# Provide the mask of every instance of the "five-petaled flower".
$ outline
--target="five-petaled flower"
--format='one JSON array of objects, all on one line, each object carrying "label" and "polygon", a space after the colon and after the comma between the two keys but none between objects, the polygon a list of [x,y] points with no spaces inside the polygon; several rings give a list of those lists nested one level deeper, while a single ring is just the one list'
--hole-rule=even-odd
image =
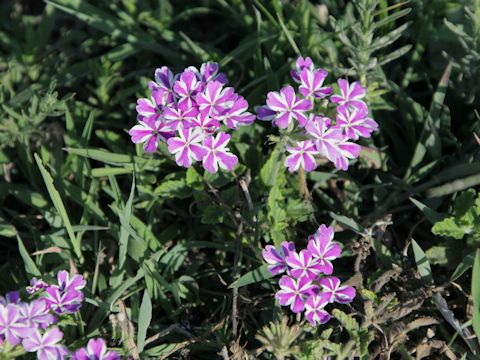
[{"label": "five-petaled flower", "polygon": [[220,82],[216,81],[210,81],[206,86],[205,90],[197,95],[196,100],[199,107],[200,112],[204,113],[212,117],[215,117],[223,113],[232,106],[235,100],[236,96],[234,92],[233,88],[229,87],[223,88],[223,86]]},{"label": "five-petaled flower", "polygon": [[12,345],[18,345],[24,337],[28,336],[30,330],[22,320],[21,314],[17,305],[11,303],[6,305],[0,305],[0,335],[3,335],[8,342]]},{"label": "five-petaled flower", "polygon": [[205,139],[204,146],[206,153],[203,159],[203,165],[206,170],[212,173],[216,173],[219,167],[225,170],[230,171],[237,165],[238,161],[237,156],[231,153],[227,147],[231,137],[227,134],[223,132],[219,132],[216,136],[217,137],[211,136]]},{"label": "five-petaled flower", "polygon": [[63,338],[63,333],[56,327],[55,327],[48,330],[42,335],[38,329],[32,329],[29,336],[23,339],[22,344],[24,348],[27,352],[36,352],[38,360],[51,360],[56,359],[60,360],[65,359],[68,354],[66,347],[60,343]]},{"label": "five-petaled flower", "polygon": [[322,271],[322,267],[319,263],[316,258],[313,257],[310,251],[304,249],[298,253],[294,251],[290,253],[288,257],[285,258],[285,261],[289,269],[288,271],[290,275],[298,279],[299,278],[305,277],[308,279],[313,280],[317,278]]},{"label": "five-petaled flower", "polygon": [[314,234],[309,237],[308,249],[312,255],[318,262],[322,272],[327,275],[333,274],[333,269],[332,261],[339,257],[341,253],[341,249],[339,245],[335,243],[333,243],[334,231],[332,227],[328,227],[322,224],[318,230]]},{"label": "five-petaled flower", "polygon": [[322,69],[314,70],[312,71],[307,69],[303,69],[300,74],[301,84],[299,88],[299,91],[303,96],[308,97],[312,96],[318,99],[322,99],[326,97],[332,93],[332,87],[323,87],[324,81],[328,74],[328,72]]},{"label": "five-petaled flower", "polygon": [[312,281],[306,277],[303,277],[299,279],[295,279],[291,277],[283,275],[279,282],[280,290],[277,292],[276,297],[279,301],[280,305],[285,306],[290,306],[291,312],[298,313],[303,311],[305,307],[305,299],[312,294],[314,294],[318,289],[318,287],[312,283]]},{"label": "five-petaled flower", "polygon": [[350,139],[357,140],[361,137],[369,138],[372,135],[370,134],[378,129],[378,124],[372,119],[368,117],[368,111],[364,108],[351,107],[347,105],[342,105],[337,108],[337,114],[336,119],[339,126],[344,132],[345,135]]},{"label": "five-petaled flower", "polygon": [[193,160],[197,161],[202,160],[206,153],[205,149],[201,143],[203,139],[203,133],[201,129],[195,128],[191,128],[187,129],[181,129],[178,131],[179,137],[173,137],[167,140],[169,153],[175,154],[176,161],[179,166],[190,167]]},{"label": "five-petaled flower", "polygon": [[40,298],[29,303],[23,303],[19,305],[20,315],[21,313],[21,321],[25,323],[29,327],[37,327],[45,329],[52,324],[56,322],[56,317],[50,313],[50,308],[47,302],[44,299]]},{"label": "five-petaled flower", "polygon": [[366,103],[362,100],[366,94],[365,90],[358,81],[351,84],[345,79],[338,79],[338,86],[342,95],[332,95],[330,99],[332,103],[337,103],[341,105],[347,104],[347,105],[359,108],[367,108]]},{"label": "five-petaled flower", "polygon": [[107,347],[105,341],[100,338],[95,339],[90,339],[86,347],[87,348],[82,348],[76,351],[71,360],[120,360],[120,356],[117,352],[113,351],[107,351]]},{"label": "five-petaled flower", "polygon": [[155,120],[148,119],[139,117],[139,124],[130,129],[129,132],[133,143],[144,143],[143,149],[147,152],[155,152],[157,148],[160,139],[167,140],[175,134],[169,126],[165,123],[159,119]]},{"label": "five-petaled flower", "polygon": [[302,127],[307,123],[309,117],[304,113],[312,108],[312,104],[310,100],[306,99],[302,99],[296,96],[294,88],[291,86],[286,86],[278,92],[272,91],[267,94],[267,105],[271,110],[277,112],[273,120],[274,124],[282,129],[286,129],[295,118]]},{"label": "five-petaled flower", "polygon": [[285,259],[291,252],[295,252],[295,246],[293,242],[282,241],[278,250],[272,245],[268,245],[263,249],[262,254],[263,258],[268,264],[268,270],[272,275],[276,275],[285,272],[288,268]]},{"label": "five-petaled flower", "polygon": [[287,151],[291,154],[286,157],[285,164],[290,172],[296,171],[300,168],[302,168],[306,171],[310,171],[314,170],[317,166],[316,161],[314,156],[320,153],[319,152],[315,144],[312,140],[307,140],[303,141],[298,141],[295,147],[287,146]]},{"label": "five-petaled flower", "polygon": [[322,289],[322,293],[329,297],[329,302],[333,303],[334,302],[340,303],[342,304],[351,302],[355,296],[355,289],[351,286],[341,285],[341,280],[334,276],[328,276],[330,277],[325,277],[320,280],[319,283]]},{"label": "five-petaled flower", "polygon": [[305,303],[305,317],[309,322],[313,326],[323,324],[329,321],[331,317],[330,315],[324,308],[329,302],[329,296],[322,293],[320,294],[313,294],[309,296]]}]

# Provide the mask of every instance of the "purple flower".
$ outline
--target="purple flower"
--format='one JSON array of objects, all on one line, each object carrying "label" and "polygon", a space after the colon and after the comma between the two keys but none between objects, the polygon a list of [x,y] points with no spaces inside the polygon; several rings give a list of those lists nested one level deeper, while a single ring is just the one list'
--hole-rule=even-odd
[{"label": "purple flower", "polygon": [[40,298],[29,303],[24,303],[19,305],[19,309],[21,314],[21,321],[25,323],[29,327],[39,327],[45,329],[52,324],[56,322],[56,317],[49,313],[50,309],[48,303],[44,299]]},{"label": "purple flower", "polygon": [[308,172],[314,170],[317,166],[314,156],[320,154],[316,147],[315,143],[311,140],[297,142],[295,147],[287,146],[287,150],[290,154],[285,161],[285,166],[287,166],[289,171],[292,172],[296,171],[301,168]]},{"label": "purple flower", "polygon": [[329,321],[331,317],[329,313],[323,309],[329,302],[329,297],[323,294],[314,294],[310,295],[305,304],[305,317],[309,322],[313,326],[323,324]]},{"label": "purple flower", "polygon": [[34,277],[35,278],[32,278],[30,282],[30,286],[27,287],[26,290],[28,294],[33,294],[48,287],[48,284],[42,280]]},{"label": "purple flower", "polygon": [[86,282],[82,275],[75,274],[70,279],[70,276],[68,272],[64,270],[57,272],[57,276],[58,286],[61,291],[68,291],[75,290],[79,291],[81,290],[86,286]]},{"label": "purple flower", "polygon": [[197,128],[191,128],[187,129],[181,129],[178,131],[179,137],[173,137],[167,140],[169,153],[175,154],[176,161],[179,166],[190,167],[193,160],[198,161],[202,160],[206,153],[207,152],[201,144],[204,137],[202,130]]},{"label": "purple flower", "polygon": [[310,57],[302,58],[304,57],[299,57],[296,61],[296,69],[290,72],[291,76],[295,82],[300,83],[301,83],[301,79],[300,74],[303,70],[313,71],[314,70],[314,66],[313,62]]},{"label": "purple flower", "polygon": [[219,68],[217,63],[213,62],[208,62],[202,64],[199,72],[194,66],[187,67],[187,70],[193,71],[202,82],[206,83],[214,80],[218,81],[222,84],[226,84],[228,81],[226,75],[223,73],[218,73]]},{"label": "purple flower", "polygon": [[73,289],[69,289],[63,292],[58,286],[51,286],[46,289],[44,296],[42,299],[45,300],[50,309],[58,314],[65,314],[74,313],[78,311],[84,298],[83,293]]},{"label": "purple flower", "polygon": [[318,99],[322,99],[326,97],[332,93],[332,87],[323,87],[323,83],[328,74],[328,72],[322,69],[311,70],[303,69],[300,74],[301,84],[299,88],[299,91],[303,96],[308,97],[312,96]]},{"label": "purple flower", "polygon": [[335,95],[331,96],[330,100],[334,103],[338,103],[340,106],[345,104],[359,108],[366,108],[366,103],[362,100],[365,96],[366,92],[359,82],[354,82],[350,85],[347,80],[343,79],[339,79],[338,84],[341,94],[342,95]]},{"label": "purple flower", "polygon": [[355,289],[351,286],[341,285],[340,281],[337,277],[331,276],[322,278],[319,282],[322,289],[322,294],[325,294],[325,296],[329,296],[329,302],[331,303],[335,302],[343,304],[351,302],[355,296]]},{"label": "purple flower", "polygon": [[318,290],[318,287],[311,282],[308,278],[304,277],[297,280],[292,278],[288,276],[282,276],[279,282],[280,288],[275,297],[279,300],[280,305],[285,306],[290,306],[291,312],[298,313],[304,310],[305,306],[305,298],[314,293]]},{"label": "purple flower", "polygon": [[215,133],[221,126],[218,120],[209,116],[208,114],[204,113],[200,113],[189,122],[185,124],[185,128],[195,128],[200,130],[204,137]]},{"label": "purple flower", "polygon": [[132,142],[136,144],[139,143],[144,143],[143,149],[147,152],[155,152],[157,148],[159,139],[164,141],[171,137],[175,134],[169,126],[159,119],[154,121],[150,119],[139,117],[139,125],[136,125],[129,130]]},{"label": "purple flower", "polygon": [[214,117],[221,114],[231,107],[236,99],[236,95],[231,87],[223,88],[223,86],[220,82],[216,81],[212,81],[207,84],[205,90],[196,96],[196,101],[199,107],[199,111],[210,116]]},{"label": "purple flower", "polygon": [[120,355],[113,351],[107,351],[107,347],[105,341],[100,338],[95,339],[90,339],[88,343],[86,348],[82,348],[76,351],[71,360],[120,360]]},{"label": "purple flower", "polygon": [[305,128],[308,134],[312,136],[315,140],[316,147],[319,152],[329,160],[334,163],[338,169],[346,170],[348,167],[348,159],[358,157],[360,152],[360,146],[354,143],[347,141],[342,131],[339,127],[331,126],[331,121],[329,118],[325,117],[314,116],[307,124]]},{"label": "purple flower", "polygon": [[0,305],[0,335],[3,335],[6,340],[12,345],[14,346],[18,345],[21,341],[21,339],[29,335],[30,330],[22,320],[21,315],[19,307],[15,304]]},{"label": "purple flower", "polygon": [[192,122],[196,120],[196,118],[199,114],[197,108],[193,107],[181,106],[177,106],[173,104],[173,105],[165,108],[163,114],[166,124],[173,130],[177,130],[180,128],[187,128],[191,126]]},{"label": "purple flower", "polygon": [[293,242],[282,241],[280,247],[278,251],[273,245],[267,245],[263,251],[262,250],[262,255],[265,261],[269,264],[268,269],[271,274],[276,275],[285,272],[288,268],[285,262],[285,258],[292,252],[295,252],[295,246]]},{"label": "purple flower", "polygon": [[194,99],[193,99],[197,92],[202,90],[203,84],[204,83],[200,82],[196,75],[193,71],[186,69],[180,76],[179,80],[175,81],[173,89],[180,99],[178,103],[179,106],[185,106],[189,108],[195,104]]},{"label": "purple flower", "polygon": [[372,132],[378,129],[378,124],[372,119],[367,117],[368,113],[367,109],[365,108],[350,107],[346,105],[342,105],[337,108],[337,117],[336,115],[337,124],[344,132],[346,136],[350,139],[357,140],[361,137],[370,137]]},{"label": "purple flower", "polygon": [[279,91],[281,92],[269,92],[267,95],[267,104],[270,109],[277,112],[273,121],[279,128],[284,129],[288,127],[291,122],[295,119],[299,122],[300,126],[304,126],[307,122],[308,119],[304,112],[312,109],[312,103],[307,99],[301,99],[297,97],[292,86],[286,86]]},{"label": "purple flower", "polygon": [[322,267],[309,251],[304,249],[300,251],[300,253],[295,252],[291,252],[288,257],[285,258],[285,261],[289,269],[288,270],[288,274],[298,279],[304,277],[310,280],[315,280],[322,271]]},{"label": "purple flower", "polygon": [[237,98],[231,107],[220,115],[217,116],[218,120],[221,121],[231,129],[236,129],[240,125],[250,125],[255,121],[256,116],[251,113],[247,111],[248,107],[248,103],[242,96],[238,96]]},{"label": "purple flower", "polygon": [[16,304],[20,303],[21,299],[20,300],[20,295],[19,291],[10,291],[4,296],[6,297],[0,296],[0,304],[4,305],[11,304]]},{"label": "purple flower", "polygon": [[37,359],[42,360],[65,359],[68,354],[66,347],[58,343],[63,339],[63,333],[56,327],[47,331],[42,335],[38,329],[33,329],[28,337],[23,340],[22,345],[27,352],[37,352]]},{"label": "purple flower", "polygon": [[273,121],[277,113],[269,108],[267,105],[263,105],[265,106],[258,106],[256,109],[257,114],[257,118],[262,121]]},{"label": "purple flower", "polygon": [[158,120],[162,112],[161,100],[158,96],[159,93],[153,93],[157,95],[152,95],[151,99],[143,98],[137,100],[137,104],[136,108],[138,115],[142,117],[143,120],[154,121]]},{"label": "purple flower", "polygon": [[155,93],[155,97],[159,102],[163,106],[173,103],[174,99],[173,84],[174,86],[174,75],[168,67],[164,66],[155,71],[155,82],[150,82],[149,86],[153,93]]},{"label": "purple flower", "polygon": [[212,173],[216,173],[219,167],[225,170],[231,171],[237,164],[238,160],[237,156],[229,152],[227,146],[231,136],[223,132],[221,132],[216,135],[216,137],[210,136],[205,139],[203,144],[205,149],[207,152],[203,159],[203,167],[207,170]]},{"label": "purple flower", "polygon": [[312,255],[319,263],[321,270],[324,274],[328,275],[332,274],[333,270],[333,266],[331,262],[340,256],[341,252],[341,247],[337,244],[332,242],[334,235],[334,231],[332,227],[328,227],[322,224],[317,231],[317,232],[309,237],[308,249]]}]

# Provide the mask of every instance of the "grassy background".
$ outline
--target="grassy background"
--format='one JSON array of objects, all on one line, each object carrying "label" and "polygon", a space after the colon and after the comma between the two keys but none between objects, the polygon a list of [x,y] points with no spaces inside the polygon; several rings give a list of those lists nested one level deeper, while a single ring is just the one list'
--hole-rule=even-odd
[{"label": "grassy background", "polygon": [[[223,0],[155,1],[3,0],[0,5],[0,163],[0,288],[2,293],[23,286],[32,275],[51,276],[57,269],[76,269],[88,278],[87,303],[82,311],[84,326],[70,328],[70,342],[84,343],[86,336],[101,335],[130,354],[141,353],[142,358],[174,357],[211,359],[219,356],[245,359],[245,354],[267,358],[291,354],[307,359],[324,354],[356,354],[368,358],[393,353],[406,359],[431,352],[433,357],[478,353],[478,341],[448,321],[455,317],[462,325],[472,318],[471,274],[465,270],[452,282],[451,276],[460,264],[469,269],[478,244],[469,238],[455,239],[432,235],[431,227],[443,214],[450,214],[460,192],[480,184],[480,163],[478,159],[478,102],[480,9],[477,1],[430,0],[392,1],[257,1]],[[208,175],[178,168],[162,148],[155,156],[146,155],[132,144],[126,131],[135,124],[135,100],[146,95],[147,83],[156,68],[166,64],[176,72],[208,60],[216,61],[253,108],[264,103],[266,93],[288,82],[288,72],[298,54],[311,57],[335,77],[346,76],[368,85],[368,102],[381,131],[363,144],[364,151],[348,172],[337,172],[326,164],[306,177],[311,199],[299,190],[299,177],[280,171],[276,179],[271,177],[278,154],[268,137],[276,132],[263,122],[234,133],[234,150],[242,163],[233,174]],[[282,312],[273,302],[274,281],[265,281],[231,290],[228,285],[261,264],[260,247],[287,239],[304,246],[307,235],[334,219],[345,256],[337,262],[340,276],[356,285],[360,296],[327,325],[315,330],[284,323],[275,324]],[[116,317],[124,305],[133,328]]]}]

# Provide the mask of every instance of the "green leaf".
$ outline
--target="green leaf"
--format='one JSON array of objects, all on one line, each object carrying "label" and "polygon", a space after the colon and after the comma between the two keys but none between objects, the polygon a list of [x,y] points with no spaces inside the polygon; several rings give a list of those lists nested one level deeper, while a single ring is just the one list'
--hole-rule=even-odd
[{"label": "green leaf", "polygon": [[263,265],[245,274],[238,279],[236,281],[229,285],[229,288],[238,288],[254,283],[260,282],[264,280],[272,278],[274,276],[267,270],[267,265]]},{"label": "green leaf", "polygon": [[413,198],[409,198],[412,203],[420,209],[429,221],[433,224],[444,219],[446,217],[445,216],[441,214],[430,208],[421,202]]},{"label": "green leaf", "polygon": [[475,256],[474,252],[470,254],[466,255],[458,265],[451,277],[449,281],[455,281],[459,278],[469,269],[473,266]]},{"label": "green leaf", "polygon": [[148,328],[150,324],[152,317],[152,303],[147,290],[145,290],[143,296],[142,302],[140,308],[138,324],[137,340],[137,344],[138,352],[140,353],[143,351]]},{"label": "green leaf", "polygon": [[17,234],[17,239],[19,251],[24,263],[25,268],[26,272],[29,277],[41,277],[42,275],[40,271],[30,256],[23,243],[20,237]]},{"label": "green leaf", "polygon": [[472,284],[471,282],[473,305],[473,315],[472,322],[473,328],[476,334],[478,339],[480,340],[480,250],[477,248],[472,274]]},{"label": "green leaf", "polygon": [[68,234],[70,241],[74,251],[80,262],[83,262],[83,258],[80,241],[75,235],[67,213],[60,195],[54,186],[52,177],[50,175],[43,165],[42,161],[39,156],[35,152],[34,156],[44,181],[53,204],[60,216]]},{"label": "green leaf", "polygon": [[349,229],[357,233],[358,234],[363,234],[366,230],[359,224],[352,219],[346,216],[341,215],[333,213],[334,212],[329,212],[330,216],[335,220],[343,225]]},{"label": "green leaf", "polygon": [[462,239],[465,234],[464,230],[457,225],[453,217],[450,217],[436,223],[432,228],[432,233],[439,236],[450,237],[457,239]]},{"label": "green leaf", "polygon": [[425,253],[414,239],[412,239],[412,248],[418,271],[424,283],[429,284],[433,284],[433,278],[430,264],[428,259]]}]

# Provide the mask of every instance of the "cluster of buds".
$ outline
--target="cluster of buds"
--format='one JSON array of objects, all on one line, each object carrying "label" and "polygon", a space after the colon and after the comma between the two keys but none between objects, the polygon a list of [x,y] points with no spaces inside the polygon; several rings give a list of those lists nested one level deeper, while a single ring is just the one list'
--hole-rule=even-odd
[{"label": "cluster of buds", "polygon": [[334,163],[335,167],[342,170],[347,170],[349,165],[349,159],[358,158],[361,148],[355,141],[362,137],[370,137],[372,132],[378,128],[377,122],[368,117],[368,106],[363,100],[366,92],[359,82],[350,83],[344,79],[338,79],[338,86],[340,94],[333,95],[333,87],[323,85],[329,72],[320,68],[314,68],[314,64],[310,58],[299,57],[296,62],[296,69],[291,71],[291,75],[294,81],[299,84],[297,94],[293,87],[289,85],[284,87],[278,92],[273,91],[268,93],[266,104],[257,109],[259,120],[272,121],[274,125],[285,130],[288,137],[286,148],[289,154],[285,161],[285,165],[291,173],[301,168],[308,172],[314,170],[317,166],[316,157],[321,156]]},{"label": "cluster of buds", "polygon": [[269,271],[274,275],[285,273],[279,280],[280,289],[275,295],[281,306],[290,306],[291,311],[295,313],[305,312],[305,317],[312,326],[325,323],[330,320],[330,315],[324,308],[331,303],[350,303],[355,296],[355,289],[350,286],[342,285],[340,280],[332,275],[334,270],[332,262],[341,255],[341,249],[339,245],[333,242],[334,234],[333,228],[321,225],[315,234],[309,236],[307,248],[297,252],[293,243],[284,241],[278,249],[271,245],[267,245],[263,251],[263,258],[267,262]]}]

